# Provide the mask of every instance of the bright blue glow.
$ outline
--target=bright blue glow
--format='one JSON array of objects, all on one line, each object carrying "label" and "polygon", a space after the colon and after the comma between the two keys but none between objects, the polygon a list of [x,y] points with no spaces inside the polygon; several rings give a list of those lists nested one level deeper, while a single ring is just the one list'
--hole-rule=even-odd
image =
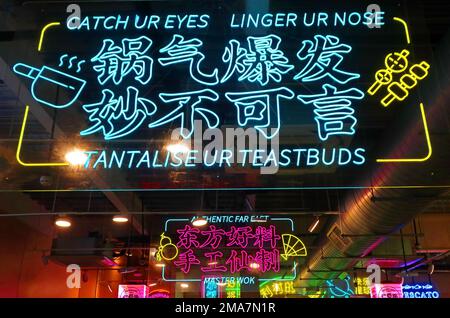
[{"label": "bright blue glow", "polygon": [[[67,54],[62,54],[59,60],[60,62],[58,66],[58,67],[62,67],[64,64],[64,60],[70,56]],[[79,59],[78,58],[77,56],[74,56],[70,58],[69,61],[68,69],[72,69],[75,60]],[[85,63],[87,61],[83,60],[80,60],[77,64],[76,63],[77,67],[76,73],[79,73],[81,70],[81,65]]]},{"label": "bright blue glow", "polygon": [[[293,99],[295,95],[291,90],[285,87],[280,88],[246,92],[229,92],[225,93],[226,98],[236,106],[238,114],[238,122],[239,126],[243,127],[251,124],[256,129],[260,131],[267,139],[271,139],[279,132],[280,126],[280,99]],[[275,128],[275,132],[270,129],[270,132],[266,131],[266,128]],[[250,112],[246,109],[249,107],[252,108]],[[253,114],[250,116],[246,115],[248,114]]]},{"label": "bright blue glow", "polygon": [[156,112],[157,107],[153,102],[145,98],[139,97],[139,90],[131,86],[127,88],[127,96],[124,98],[123,96],[115,97],[114,92],[108,89],[102,91],[103,96],[101,101],[97,103],[83,105],[83,109],[89,114],[89,121],[95,123],[91,127],[80,132],[81,136],[89,135],[101,131],[105,140],[116,139],[128,135],[140,127],[146,118]]},{"label": "bright blue glow", "polygon": [[211,279],[204,279],[203,282],[203,294],[205,298],[218,298],[219,296],[219,286],[217,282],[215,280]]},{"label": "bright blue glow", "polygon": [[190,63],[190,77],[201,84],[208,85],[215,85],[219,83],[217,67],[215,68],[212,74],[206,74],[200,70],[200,65],[205,58],[203,53],[199,52],[199,48],[203,47],[203,42],[196,38],[186,41],[182,35],[175,34],[173,37],[171,42],[166,46],[159,50],[160,53],[169,55],[167,57],[159,58],[158,61],[163,66],[186,62]]},{"label": "bright blue glow", "polygon": [[319,138],[323,141],[327,140],[330,135],[353,135],[355,131],[354,127],[356,126],[357,120],[353,115],[355,110],[351,107],[351,100],[360,100],[364,97],[364,93],[360,90],[354,88],[338,91],[333,85],[327,84],[322,85],[323,93],[312,95],[298,95],[297,98],[305,104],[313,104],[315,108],[314,112],[316,116],[314,118],[317,124],[319,133]]},{"label": "bright blue glow", "polygon": [[174,109],[159,119],[149,124],[149,128],[152,128],[160,126],[177,119],[181,119],[181,130],[180,134],[186,139],[190,137],[194,130],[194,121],[196,115],[200,115],[206,121],[208,128],[212,129],[218,127],[219,123],[219,118],[216,113],[206,108],[198,106],[205,100],[216,101],[219,99],[219,95],[211,89],[203,89],[203,90],[180,93],[160,93],[159,98],[165,103],[175,103],[176,105]]},{"label": "bright blue glow", "polygon": [[351,52],[352,48],[351,46],[344,44],[339,44],[340,40],[338,37],[329,35],[325,36],[319,35],[315,35],[314,42],[310,40],[304,40],[302,43],[302,48],[298,51],[297,56],[300,60],[305,61],[306,63],[302,70],[294,77],[294,80],[300,80],[303,82],[310,82],[320,80],[327,77],[340,84],[345,84],[351,80],[359,78],[359,74],[343,71],[338,68],[343,59],[342,54]]},{"label": "bright blue glow", "polygon": [[[69,74],[60,71],[50,67],[44,66],[40,69],[31,66],[23,63],[18,63],[13,66],[13,71],[18,74],[33,80],[31,87],[31,93],[33,98],[40,103],[55,108],[65,108],[71,106],[77,99],[86,85],[86,81]],[[59,102],[46,99],[50,97],[47,92],[47,88],[54,88],[55,86],[62,88],[70,94],[71,99],[62,104],[56,104]]]},{"label": "bright blue glow", "polygon": [[148,84],[152,77],[153,59],[147,54],[152,44],[152,40],[145,36],[132,39],[124,38],[121,42],[121,46],[115,45],[114,41],[110,39],[104,39],[102,47],[98,53],[90,61],[96,64],[93,68],[98,73],[97,80],[103,86],[107,81],[111,80],[118,86],[126,76],[132,72],[135,74],[134,79],[144,85]]},{"label": "bright blue glow", "polygon": [[223,83],[229,79],[235,73],[239,73],[238,81],[258,82],[263,86],[267,85],[270,79],[278,83],[282,81],[282,76],[294,68],[294,66],[289,64],[287,59],[279,48],[281,42],[281,38],[275,35],[269,35],[261,37],[255,37],[251,36],[247,37],[248,49],[242,48],[237,40],[230,40],[222,57],[222,61],[228,64],[227,70],[220,83]]}]

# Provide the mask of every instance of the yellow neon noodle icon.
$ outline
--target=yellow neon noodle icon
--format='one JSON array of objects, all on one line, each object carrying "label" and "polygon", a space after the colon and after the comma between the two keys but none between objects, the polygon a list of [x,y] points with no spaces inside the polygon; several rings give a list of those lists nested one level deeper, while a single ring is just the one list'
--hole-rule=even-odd
[{"label": "yellow neon noodle icon", "polygon": [[297,237],[291,234],[282,234],[282,238],[283,246],[284,253],[280,255],[283,259],[287,260],[288,257],[302,256],[306,256],[307,254],[307,250],[303,242]]},{"label": "yellow neon noodle icon", "polygon": [[420,106],[422,117],[424,128],[426,139],[428,149],[428,153],[425,157],[421,158],[409,159],[378,159],[375,161],[380,162],[423,162],[428,160],[432,155],[432,146],[429,134],[427,122],[423,104],[421,103],[420,102]]},{"label": "yellow neon noodle icon", "polygon": [[393,20],[400,22],[404,26],[407,42],[407,44],[410,44],[410,38],[408,26],[405,20],[402,19],[397,17],[394,17]]},{"label": "yellow neon noodle icon", "polygon": [[42,30],[41,31],[40,37],[38,45],[38,51],[41,51],[44,37],[44,35],[47,29],[54,26],[59,26],[60,24],[60,22],[51,22],[44,26]]},{"label": "yellow neon noodle icon", "polygon": [[[167,261],[170,261],[174,259],[178,256],[178,249],[176,245],[172,243],[171,237],[165,236],[163,232],[161,235],[160,244],[158,248],[158,250],[156,254],[156,258],[159,262],[162,258],[163,259]],[[164,254],[164,250],[168,248],[170,248],[173,250],[172,253],[174,255],[166,255]]]},{"label": "yellow neon noodle icon", "polygon": [[18,163],[24,166],[40,167],[47,166],[69,166],[69,163],[65,162],[63,163],[26,163],[21,160],[20,156],[23,140],[29,109],[29,108],[28,104],[25,109],[25,111],[22,125],[18,143],[16,154],[16,158]]}]

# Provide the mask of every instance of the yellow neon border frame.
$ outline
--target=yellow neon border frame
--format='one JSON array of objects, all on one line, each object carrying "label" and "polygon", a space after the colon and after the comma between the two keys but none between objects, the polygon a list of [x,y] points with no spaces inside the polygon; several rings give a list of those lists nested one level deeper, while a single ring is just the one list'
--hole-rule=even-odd
[{"label": "yellow neon border frame", "polygon": [[424,109],[423,103],[420,103],[420,108],[422,116],[422,119],[424,127],[427,145],[428,149],[428,153],[425,157],[421,158],[409,159],[378,159],[375,161],[380,162],[422,162],[426,161],[431,157],[432,153],[432,146],[430,138],[429,133],[426,117]]},{"label": "yellow neon border frame", "polygon": [[52,22],[50,23],[49,23],[42,28],[39,41],[37,50],[38,50],[39,53],[41,51],[44,37],[44,35],[47,29],[53,26],[58,26],[62,23],[58,22]]},{"label": "yellow neon border frame", "polygon": [[412,43],[410,41],[409,29],[407,24],[406,21],[398,17],[394,17],[393,20],[400,22],[404,27],[406,36],[407,44],[408,44]]},{"label": "yellow neon border frame", "polygon": [[[27,104],[25,110],[20,134],[16,152],[16,159],[18,163],[24,166],[31,167],[65,166],[69,166],[69,163],[66,162],[62,163],[27,163],[23,161],[20,157],[23,142],[23,138],[29,111],[29,107]],[[44,26],[41,31],[37,50],[40,52],[41,51],[45,33],[49,27],[58,26],[62,23],[58,22],[51,22]]]},{"label": "yellow neon border frame", "polygon": [[29,107],[27,104],[25,110],[21,130],[17,147],[16,156],[17,162],[22,165],[25,166],[39,167],[50,166],[69,166],[69,163],[66,162],[62,163],[27,163],[22,161],[20,157],[20,153],[22,148],[23,138],[25,130],[27,119],[28,117]]}]

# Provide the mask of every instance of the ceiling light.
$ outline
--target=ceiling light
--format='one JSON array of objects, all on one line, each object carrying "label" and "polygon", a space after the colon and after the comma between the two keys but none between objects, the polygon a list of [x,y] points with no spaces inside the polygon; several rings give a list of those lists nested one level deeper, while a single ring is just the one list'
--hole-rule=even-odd
[{"label": "ceiling light", "polygon": [[65,217],[57,217],[55,221],[55,225],[62,228],[67,228],[71,226],[71,222],[69,218]]},{"label": "ceiling light", "polygon": [[73,166],[79,166],[84,165],[87,159],[87,155],[84,152],[84,151],[77,149],[75,149],[66,153],[65,158],[68,163]]},{"label": "ceiling light", "polygon": [[124,223],[128,222],[128,217],[124,215],[115,215],[113,218],[113,222],[120,223]]},{"label": "ceiling light", "polygon": [[189,287],[189,284],[185,283],[181,283],[180,286],[181,288],[185,289]]},{"label": "ceiling light", "polygon": [[308,232],[312,233],[316,228],[318,225],[320,221],[320,217],[319,219],[318,215],[310,226],[309,225]]},{"label": "ceiling light", "polygon": [[207,219],[201,216],[199,216],[195,218],[192,223],[193,226],[200,227],[206,225],[208,223]]},{"label": "ceiling light", "polygon": [[220,282],[216,284],[219,286],[225,286],[228,284],[224,282]]},{"label": "ceiling light", "polygon": [[157,285],[157,283],[152,283],[147,286],[152,287],[153,287]]},{"label": "ceiling light", "polygon": [[259,269],[260,267],[260,265],[258,263],[254,262],[253,262],[249,264],[249,267],[253,269]]},{"label": "ceiling light", "polygon": [[190,149],[186,144],[182,143],[173,143],[175,144],[170,144],[166,146],[166,148],[169,152],[174,153],[187,153],[191,150]]},{"label": "ceiling light", "polygon": [[213,266],[218,264],[218,262],[210,262],[209,261],[208,266]]}]

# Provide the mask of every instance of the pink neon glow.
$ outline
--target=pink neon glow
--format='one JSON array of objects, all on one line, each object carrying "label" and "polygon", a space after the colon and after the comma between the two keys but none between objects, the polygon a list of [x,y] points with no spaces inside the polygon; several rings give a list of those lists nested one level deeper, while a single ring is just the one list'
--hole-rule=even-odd
[{"label": "pink neon glow", "polygon": [[179,253],[178,260],[174,262],[175,265],[179,267],[185,273],[186,273],[190,272],[191,266],[192,265],[196,265],[200,264],[200,262],[191,249],[190,249],[183,253]]},{"label": "pink neon glow", "polygon": [[[277,234],[275,226],[271,225],[267,227],[261,226],[257,226],[255,230],[250,226],[243,226],[241,227],[231,226],[228,231],[218,228],[214,225],[209,225],[207,229],[201,230],[185,224],[184,228],[177,230],[178,236],[178,241],[176,245],[179,249],[179,254],[177,258],[173,263],[177,267],[184,273],[189,273],[193,265],[202,265],[199,259],[202,256],[207,259],[206,265],[200,266],[200,270],[205,273],[224,272],[228,271],[232,274],[244,270],[250,271],[256,269],[251,264],[258,265],[258,270],[264,273],[269,271],[280,272],[280,253],[276,246],[281,240],[281,236]],[[232,247],[231,251],[226,250],[227,256],[220,249],[221,246]],[[210,250],[206,252],[197,251],[205,248]],[[255,252],[252,248],[258,248]]]}]

